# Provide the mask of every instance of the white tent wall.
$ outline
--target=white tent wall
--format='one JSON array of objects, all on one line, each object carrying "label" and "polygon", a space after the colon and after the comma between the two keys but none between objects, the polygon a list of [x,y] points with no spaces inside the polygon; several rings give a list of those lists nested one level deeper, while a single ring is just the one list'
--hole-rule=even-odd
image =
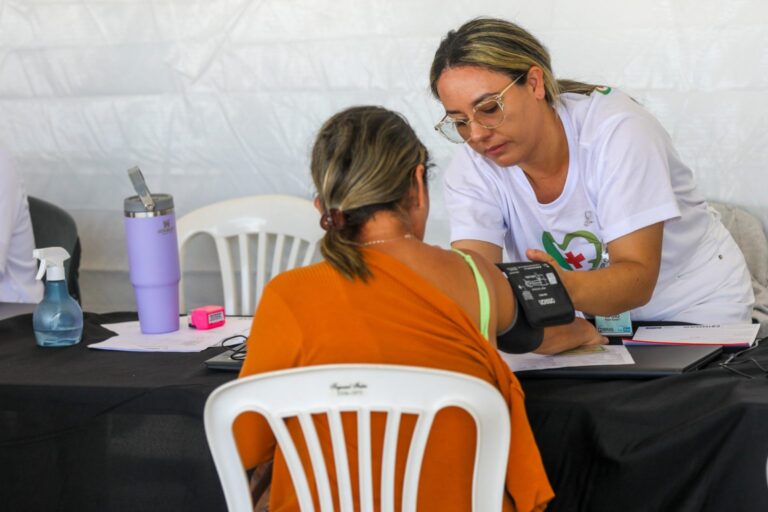
[{"label": "white tent wall", "polygon": [[[742,206],[768,224],[765,171],[768,165],[768,4],[761,0],[603,0],[518,2],[506,0],[445,1],[441,0],[103,0],[0,1],[0,143],[14,158],[30,193],[71,211],[78,224],[83,247],[81,286],[86,310],[99,311],[133,308],[122,229],[122,199],[133,192],[125,170],[139,163],[152,190],[174,194],[177,216],[214,201],[254,194],[281,193],[313,197],[308,165],[311,142],[320,124],[335,111],[355,104],[379,104],[404,113],[432,152],[436,166],[428,241],[446,245],[448,231],[439,176],[454,148],[431,129],[443,112],[428,90],[428,71],[433,53],[445,32],[478,15],[492,15],[516,21],[536,35],[550,49],[556,76],[610,85],[627,91],[653,112],[670,132],[683,159],[692,167],[706,197]],[[202,246],[191,267],[209,277],[217,262],[212,249]]]}]

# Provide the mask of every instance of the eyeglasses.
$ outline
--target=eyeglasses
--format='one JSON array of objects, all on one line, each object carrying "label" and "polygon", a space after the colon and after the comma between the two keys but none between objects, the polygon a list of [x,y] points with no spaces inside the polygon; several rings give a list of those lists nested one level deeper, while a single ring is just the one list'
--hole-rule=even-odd
[{"label": "eyeglasses", "polygon": [[758,347],[765,338],[762,338],[755,341],[755,343],[750,347],[744,350],[732,354],[724,361],[718,364],[719,366],[729,371],[738,375],[753,379],[754,376],[746,372],[739,369],[735,366],[745,363],[753,363],[762,373],[764,377],[768,377],[768,368],[765,367],[753,357],[737,359],[742,355],[751,351]]},{"label": "eyeglasses", "polygon": [[487,98],[473,107],[472,112],[473,118],[467,119],[455,119],[446,114],[443,118],[434,128],[450,141],[458,144],[466,142],[470,139],[471,135],[470,123],[474,122],[486,129],[494,129],[501,125],[504,121],[505,117],[503,97],[510,88],[519,81],[519,79],[526,75],[527,71],[520,74],[499,93]]}]

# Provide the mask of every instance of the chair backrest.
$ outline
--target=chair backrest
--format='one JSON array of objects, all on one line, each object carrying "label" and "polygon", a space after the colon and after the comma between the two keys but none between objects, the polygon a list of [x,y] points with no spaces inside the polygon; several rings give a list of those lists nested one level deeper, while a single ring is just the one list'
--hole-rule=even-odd
[{"label": "chair backrest", "polygon": [[[267,281],[282,271],[309,264],[317,258],[317,243],[322,237],[324,232],[319,225],[319,215],[311,201],[297,197],[282,195],[260,195],[244,197],[220,202],[197,209],[178,219],[177,229],[182,278],[180,285],[180,310],[185,311],[184,288],[184,246],[195,235],[205,233],[214,239],[220,267],[226,315],[251,315]],[[232,248],[237,245],[240,276],[240,301],[237,300],[235,281],[236,268]],[[255,260],[255,290],[252,285]],[[255,244],[255,259],[251,254]]]},{"label": "chair backrest", "polygon": [[[306,367],[257,375],[228,383],[215,390],[207,400],[204,417],[206,433],[230,512],[252,512],[252,505],[245,473],[237,451],[232,431],[233,420],[242,412],[254,411],[263,415],[270,424],[288,466],[302,512],[314,510],[306,474],[284,419],[297,417],[307,444],[322,512],[334,510],[329,478],[312,415],[326,414],[330,431],[341,512],[354,511],[348,461],[341,412],[356,412],[360,511],[382,510],[386,512],[395,510],[394,493],[395,458],[400,418],[403,413],[418,415],[407,458],[402,494],[402,511],[415,511],[422,458],[434,417],[439,410],[453,406],[467,410],[478,427],[472,494],[473,511],[501,511],[508,454],[510,428],[508,408],[499,391],[485,381],[459,373],[413,367],[386,365],[345,365]],[[374,506],[373,498],[370,425],[372,412],[385,412],[387,416],[383,447],[380,489],[381,503]]]},{"label": "chair backrest", "polygon": [[29,196],[28,199],[30,215],[36,248],[52,247],[56,246],[64,248],[71,256],[65,263],[65,272],[69,293],[80,303],[79,272],[81,253],[81,248],[76,223],[69,213],[57,206],[41,199]]},{"label": "chair backrest", "polygon": [[757,337],[768,336],[768,241],[762,223],[750,213],[743,209],[729,204],[709,201],[709,205],[720,214],[721,220],[732,236],[744,255],[752,280],[752,286],[755,298],[752,315],[753,321],[757,321],[761,326]]},{"label": "chair backrest", "polygon": [[744,255],[751,276],[764,286],[768,285],[768,240],[762,224],[757,218],[745,210],[729,204],[709,201],[709,205],[720,214],[722,222],[731,234]]}]

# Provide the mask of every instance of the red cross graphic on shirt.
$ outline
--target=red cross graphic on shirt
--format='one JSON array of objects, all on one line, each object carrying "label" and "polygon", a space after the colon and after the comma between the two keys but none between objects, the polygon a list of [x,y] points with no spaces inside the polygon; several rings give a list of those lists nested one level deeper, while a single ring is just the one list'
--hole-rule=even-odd
[{"label": "red cross graphic on shirt", "polygon": [[583,267],[580,262],[585,260],[585,256],[581,254],[575,255],[570,251],[566,253],[566,262],[573,266],[574,268],[579,269]]}]

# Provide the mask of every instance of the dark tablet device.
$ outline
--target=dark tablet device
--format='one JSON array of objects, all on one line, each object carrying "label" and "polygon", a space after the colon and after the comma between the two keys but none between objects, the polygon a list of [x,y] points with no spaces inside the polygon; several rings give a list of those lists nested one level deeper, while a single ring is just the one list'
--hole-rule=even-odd
[{"label": "dark tablet device", "polygon": [[208,369],[214,370],[239,372],[242,366],[244,358],[241,356],[245,355],[241,353],[239,358],[232,350],[225,350],[225,351],[203,362]]},{"label": "dark tablet device", "polygon": [[699,369],[715,359],[722,353],[722,347],[718,346],[686,345],[671,345],[667,346],[631,346],[627,347],[635,363],[630,365],[604,365],[572,367],[514,372],[519,378],[570,378],[593,379],[648,379],[685,373]]}]

